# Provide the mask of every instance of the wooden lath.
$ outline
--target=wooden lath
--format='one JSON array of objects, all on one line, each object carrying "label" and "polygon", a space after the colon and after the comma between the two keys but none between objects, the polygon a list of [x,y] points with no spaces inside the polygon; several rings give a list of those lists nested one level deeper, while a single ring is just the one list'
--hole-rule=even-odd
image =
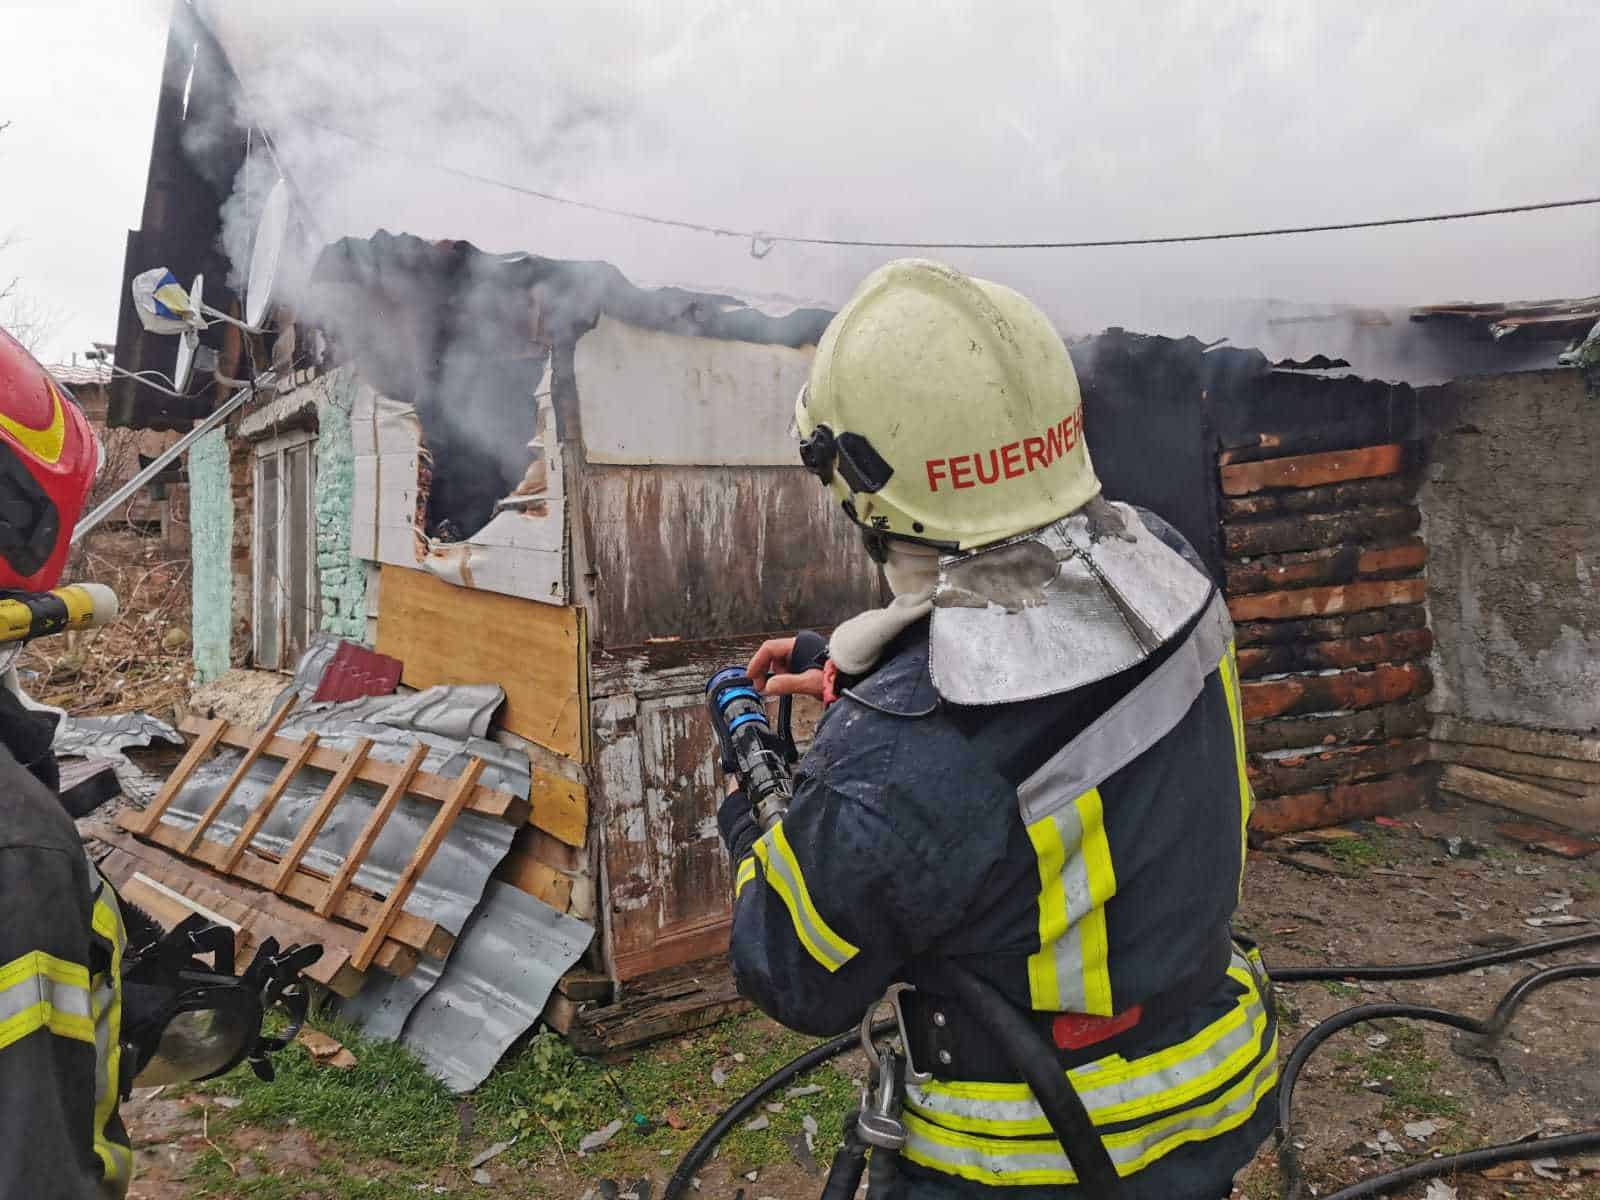
[{"label": "wooden lath", "polygon": [[[199,866],[192,868],[148,850],[142,851],[142,895],[161,895],[160,904],[176,914],[180,906],[206,903],[191,891],[198,888],[220,904],[240,886],[275,923],[295,925],[302,941],[321,941],[338,949],[319,974],[344,995],[359,989],[365,971],[374,965],[398,976],[409,972],[422,954],[442,958],[453,948],[454,936],[436,923],[404,911],[404,905],[461,812],[470,810],[518,825],[527,817],[527,801],[480,784],[485,762],[472,756],[459,777],[445,777],[421,770],[430,747],[418,739],[401,764],[373,760],[373,740],[364,737],[343,754],[322,744],[313,732],[299,739],[279,735],[290,708],[284,707],[256,732],[214,720],[188,720],[182,727],[196,739],[149,809],[119,814],[119,828]],[[439,807],[386,896],[374,895],[355,884],[356,877],[401,800],[408,796]],[[306,865],[306,855],[356,780],[385,789],[333,878]],[[210,752],[224,745],[245,751],[223,787],[192,826],[185,830],[161,818]],[[253,844],[294,779],[305,769],[329,771],[331,778],[281,854]],[[261,800],[227,842],[206,836],[256,763],[279,758],[283,761]],[[151,891],[153,883],[177,892]]]}]

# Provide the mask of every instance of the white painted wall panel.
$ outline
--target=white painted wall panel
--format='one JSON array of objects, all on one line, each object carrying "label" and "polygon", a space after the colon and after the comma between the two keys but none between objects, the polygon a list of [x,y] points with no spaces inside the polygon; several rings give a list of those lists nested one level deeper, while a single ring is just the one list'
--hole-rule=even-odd
[{"label": "white painted wall panel", "polygon": [[575,368],[584,440],[589,462],[612,464],[790,466],[798,464],[796,444],[789,434],[795,400],[808,372],[814,350],[677,335],[641,329],[605,317],[577,342]]}]

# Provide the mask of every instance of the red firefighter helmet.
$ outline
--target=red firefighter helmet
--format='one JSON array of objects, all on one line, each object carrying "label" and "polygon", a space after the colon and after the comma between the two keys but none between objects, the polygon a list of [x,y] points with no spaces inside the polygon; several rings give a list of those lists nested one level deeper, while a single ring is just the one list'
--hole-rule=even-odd
[{"label": "red firefighter helmet", "polygon": [[97,439],[78,405],[22,345],[0,328],[0,589],[48,590],[58,583],[72,534],[100,463]]}]

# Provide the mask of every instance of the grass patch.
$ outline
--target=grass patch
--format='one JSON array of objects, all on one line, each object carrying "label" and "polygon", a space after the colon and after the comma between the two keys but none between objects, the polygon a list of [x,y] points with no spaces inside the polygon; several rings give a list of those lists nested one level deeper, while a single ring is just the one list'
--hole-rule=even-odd
[{"label": "grass patch", "polygon": [[1324,843],[1322,848],[1335,862],[1351,871],[1359,871],[1379,867],[1394,866],[1398,856],[1392,838],[1382,834],[1375,834],[1351,838],[1344,838]]},{"label": "grass patch", "polygon": [[[243,1101],[236,1109],[210,1111],[211,1136],[231,1155],[225,1136],[246,1126],[281,1128],[292,1125],[316,1137],[329,1156],[314,1172],[285,1183],[267,1163],[238,1177],[217,1150],[207,1150],[190,1176],[195,1195],[278,1200],[315,1191],[337,1200],[415,1196],[417,1185],[441,1170],[462,1172],[475,1152],[497,1141],[516,1141],[492,1166],[557,1166],[583,1177],[630,1178],[673,1165],[721,1111],[781,1065],[817,1043],[754,1015],[733,1018],[692,1036],[651,1046],[623,1064],[609,1066],[579,1056],[554,1033],[541,1032],[507,1058],[479,1090],[467,1097],[455,1097],[404,1048],[368,1039],[343,1022],[317,1017],[311,1024],[343,1042],[358,1060],[349,1072],[315,1064],[302,1046],[293,1045],[275,1057],[276,1079],[263,1083],[246,1069],[189,1089],[189,1093],[229,1094]],[[824,1170],[839,1141],[841,1119],[855,1107],[860,1086],[830,1063],[790,1086],[817,1085],[822,1091],[803,1097],[774,1096],[781,1112],[761,1111],[769,1127],[752,1132],[740,1126],[722,1143],[721,1160],[742,1173],[792,1158],[788,1139],[803,1134],[807,1115],[816,1121],[815,1158]],[[620,1118],[625,1125],[606,1147],[580,1159],[577,1150],[583,1136]],[[372,1179],[360,1169],[361,1160],[387,1159],[384,1176]],[[464,1137],[462,1105],[470,1106],[470,1136]],[[714,1067],[728,1075],[720,1089],[711,1082]],[[671,1128],[669,1112],[684,1128]]]},{"label": "grass patch", "polygon": [[1336,1052],[1335,1061],[1357,1069],[1362,1078],[1352,1082],[1353,1089],[1360,1090],[1361,1081],[1372,1079],[1386,1084],[1384,1117],[1419,1116],[1459,1116],[1463,1108],[1458,1100],[1434,1088],[1432,1081],[1440,1063],[1426,1053],[1423,1035],[1419,1030],[1405,1026],[1395,1026],[1384,1029],[1390,1039],[1384,1046],[1364,1053],[1348,1048]]},{"label": "grass patch", "polygon": [[1322,981],[1323,988],[1331,995],[1337,998],[1344,999],[1356,998],[1362,994],[1359,985],[1334,980]]}]

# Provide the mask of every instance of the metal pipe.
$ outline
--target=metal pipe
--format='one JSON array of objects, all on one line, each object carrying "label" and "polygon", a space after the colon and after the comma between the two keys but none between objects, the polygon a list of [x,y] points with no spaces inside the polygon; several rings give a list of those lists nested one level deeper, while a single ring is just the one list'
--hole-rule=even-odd
[{"label": "metal pipe", "polygon": [[221,425],[261,387],[270,386],[274,380],[275,372],[265,371],[254,383],[245,383],[226,401],[180,439],[124,484],[86,516],[80,519],[71,535],[71,542],[75,544],[144,486],[147,482],[179,457],[204,435]]}]

